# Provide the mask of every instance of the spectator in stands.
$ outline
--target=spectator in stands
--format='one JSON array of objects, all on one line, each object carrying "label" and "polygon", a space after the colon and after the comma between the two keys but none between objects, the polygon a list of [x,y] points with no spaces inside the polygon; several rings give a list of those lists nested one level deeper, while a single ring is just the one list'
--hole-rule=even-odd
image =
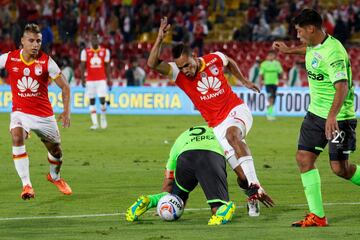
[{"label": "spectator in stands", "polygon": [[302,86],[302,83],[300,75],[300,70],[302,67],[302,65],[303,63],[299,61],[296,61],[292,67],[290,69],[288,75],[288,79],[287,86],[292,87],[298,87]]},{"label": "spectator in stands", "polygon": [[260,57],[258,56],[256,56],[255,62],[251,67],[249,71],[249,74],[248,79],[253,83],[257,85],[259,85],[260,81]]},{"label": "spectator in stands", "polygon": [[51,28],[48,24],[46,20],[42,20],[44,21],[41,21],[40,25],[42,37],[42,51],[43,51],[48,54],[49,54],[51,45],[52,45],[54,38],[54,36]]},{"label": "spectator in stands", "polygon": [[343,44],[346,43],[346,42],[350,35],[349,29],[347,23],[344,22],[342,18],[338,18],[336,21],[335,27],[334,30],[334,34],[333,36],[337,39]]},{"label": "spectator in stands", "polygon": [[270,34],[271,34],[271,30],[269,25],[266,21],[264,17],[260,18],[257,24],[256,23],[253,29],[253,40],[256,41],[264,41],[269,40]]},{"label": "spectator in stands", "polygon": [[279,22],[275,22],[273,28],[273,30],[271,32],[271,39],[277,40],[276,39],[284,40],[287,36],[287,31],[285,26],[284,23]]},{"label": "spectator in stands", "polygon": [[145,77],[146,75],[144,70],[139,66],[137,57],[133,57],[131,61],[131,65],[125,73],[125,76],[127,80],[127,86],[140,86],[144,85]]},{"label": "spectator in stands", "polygon": [[223,0],[213,0],[213,12],[216,12],[217,11],[217,7],[218,3],[220,7],[220,12],[223,13],[224,13],[225,7],[225,1]]},{"label": "spectator in stands", "polygon": [[206,19],[205,19],[202,17],[201,17],[197,19],[194,24],[193,29],[194,40],[191,46],[193,49],[196,48],[198,49],[198,55],[201,56],[203,55],[204,39],[205,37],[208,33],[208,27],[206,23]]},{"label": "spectator in stands", "polygon": [[249,22],[245,22],[240,28],[235,30],[233,36],[233,40],[238,41],[251,41],[252,39],[252,30],[253,32],[252,26]]},{"label": "spectator in stands", "polygon": [[270,50],[268,53],[266,60],[261,63],[260,68],[260,74],[262,75],[265,87],[268,97],[268,104],[267,113],[266,115],[268,120],[275,120],[275,112],[274,107],[276,96],[277,89],[279,82],[279,76],[283,71],[282,67],[280,63],[276,58],[276,53],[274,50]]},{"label": "spectator in stands", "polygon": [[6,53],[10,51],[16,50],[16,46],[13,40],[11,39],[10,34],[5,34],[4,38],[2,39],[0,36],[0,43],[1,41],[0,48],[0,53]]}]

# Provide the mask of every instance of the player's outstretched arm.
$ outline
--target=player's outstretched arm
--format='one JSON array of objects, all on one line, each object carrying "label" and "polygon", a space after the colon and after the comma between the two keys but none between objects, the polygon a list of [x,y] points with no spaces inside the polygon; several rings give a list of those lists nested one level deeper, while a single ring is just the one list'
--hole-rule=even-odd
[{"label": "player's outstretched arm", "polygon": [[226,57],[228,60],[228,65],[226,66],[229,71],[239,80],[242,84],[243,85],[249,89],[250,89],[256,92],[260,92],[260,91],[259,87],[244,77],[237,65],[235,61],[231,58],[226,56]]},{"label": "player's outstretched arm", "polygon": [[169,75],[171,71],[171,68],[169,64],[159,59],[162,42],[164,38],[168,32],[171,26],[167,22],[167,17],[165,17],[161,19],[161,26],[160,24],[158,35],[154,44],[150,52],[147,64],[150,68],[154,69],[160,73],[164,75]]},{"label": "player's outstretched arm", "polygon": [[60,87],[62,91],[62,98],[64,111],[58,116],[58,120],[61,121],[62,121],[62,125],[64,128],[68,128],[70,125],[70,89],[69,85],[66,80],[63,74],[59,74],[54,80],[56,84],[56,85]]},{"label": "player's outstretched arm", "polygon": [[287,46],[284,42],[279,41],[275,41],[272,45],[272,47],[273,49],[285,54],[294,54],[305,55],[306,53],[306,45],[304,44],[299,46],[291,47]]},{"label": "player's outstretched arm", "polygon": [[86,83],[85,80],[85,62],[82,61],[80,64],[81,78],[81,84],[84,88]]}]

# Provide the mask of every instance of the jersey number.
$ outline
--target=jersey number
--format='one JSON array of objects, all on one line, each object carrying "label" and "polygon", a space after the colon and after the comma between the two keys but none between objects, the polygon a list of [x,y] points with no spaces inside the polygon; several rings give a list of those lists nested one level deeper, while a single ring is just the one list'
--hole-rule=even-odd
[{"label": "jersey number", "polygon": [[345,135],[346,135],[344,131],[340,131],[340,132],[336,130],[336,132],[335,130],[336,136],[334,137],[335,138],[330,141],[333,143],[343,143],[343,142],[345,139]]},{"label": "jersey number", "polygon": [[206,131],[206,129],[202,127],[192,127],[189,129],[190,133],[191,131],[190,136],[198,136],[204,134]]}]

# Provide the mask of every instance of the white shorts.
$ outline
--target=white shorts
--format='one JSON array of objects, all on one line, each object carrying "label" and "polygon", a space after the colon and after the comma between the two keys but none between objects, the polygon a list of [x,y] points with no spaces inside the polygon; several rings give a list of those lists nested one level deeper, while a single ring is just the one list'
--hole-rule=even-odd
[{"label": "white shorts", "polygon": [[251,112],[247,105],[245,103],[235,107],[231,110],[226,118],[220,124],[213,128],[214,133],[220,144],[223,148],[225,153],[226,158],[228,158],[235,154],[234,150],[228,142],[226,138],[226,132],[229,127],[234,126],[238,127],[241,131],[241,138],[245,143],[244,139],[252,127],[253,119]]},{"label": "white shorts", "polygon": [[107,85],[106,80],[102,80],[98,81],[87,81],[86,84],[86,93],[88,97],[89,98],[91,99],[97,97],[95,96],[102,97],[106,97],[107,93]]},{"label": "white shorts", "polygon": [[35,115],[23,113],[23,112],[16,111],[11,113],[10,118],[10,132],[14,128],[19,127],[23,128],[28,134],[31,131],[35,132],[41,139],[42,141],[54,143],[60,143],[61,140],[58,127],[57,122],[54,115],[49,117],[40,117]]}]

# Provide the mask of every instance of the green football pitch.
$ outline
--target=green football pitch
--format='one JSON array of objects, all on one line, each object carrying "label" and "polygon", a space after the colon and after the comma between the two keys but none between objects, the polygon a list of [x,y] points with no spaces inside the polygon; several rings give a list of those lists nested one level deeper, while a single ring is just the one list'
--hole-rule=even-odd
[{"label": "green football pitch", "polygon": [[[207,226],[210,213],[204,196],[199,186],[190,196],[186,210],[181,218],[175,222],[163,222],[150,210],[138,222],[130,223],[125,221],[124,213],[139,195],[159,192],[162,184],[164,168],[170,148],[176,137],[186,128],[204,123],[199,116],[108,116],[109,128],[105,130],[89,131],[90,117],[86,115],[73,115],[71,129],[61,129],[64,157],[62,176],[71,186],[74,193],[70,196],[64,196],[50,183],[45,180],[48,168],[46,151],[34,133],[26,143],[27,151],[30,157],[30,167],[32,183],[36,193],[36,198],[25,202],[20,198],[21,184],[12,162],[10,137],[8,132],[9,114],[0,114],[0,152],[1,156],[0,173],[0,239],[70,239],[90,239],[233,239],[360,239],[360,188],[335,176],[330,169],[326,154],[321,155],[317,163],[321,176],[325,210],[330,226],[323,228],[290,228],[291,222],[301,219],[308,210],[294,156],[296,149],[298,132],[302,118],[280,118],[273,122],[268,122],[262,117],[256,117],[247,141],[254,157],[258,176],[264,187],[277,204],[273,209],[267,209],[262,206],[260,217],[251,218],[246,214],[245,197],[237,185],[234,175],[228,167],[228,177],[230,197],[238,206],[232,222],[222,226]],[[356,152],[351,157],[353,162],[360,164],[360,153]]]}]

